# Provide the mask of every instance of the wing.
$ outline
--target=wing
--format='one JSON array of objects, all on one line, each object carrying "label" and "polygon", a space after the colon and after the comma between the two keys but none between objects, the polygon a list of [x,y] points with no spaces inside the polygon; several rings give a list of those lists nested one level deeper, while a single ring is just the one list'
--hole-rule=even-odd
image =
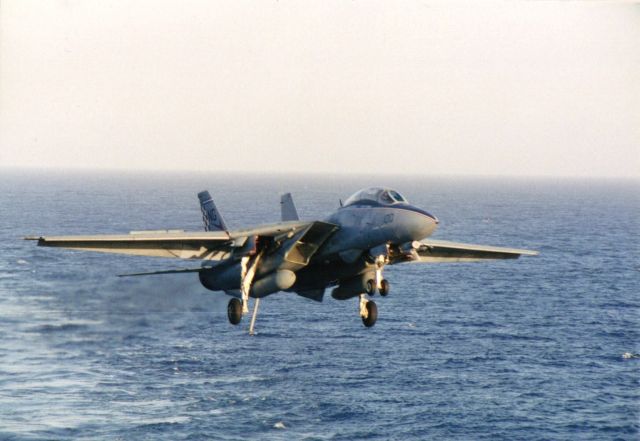
[{"label": "wing", "polygon": [[308,227],[313,222],[283,222],[278,224],[266,225],[254,228],[227,232],[223,231],[187,232],[177,230],[132,232],[128,234],[118,235],[38,236],[26,237],[27,240],[37,240],[39,246],[54,247],[88,251],[172,258],[210,260],[221,260],[229,257],[234,248],[243,246],[250,236],[261,236],[278,237],[297,232]]},{"label": "wing", "polygon": [[210,232],[199,232],[195,233],[171,231],[155,231],[153,232],[136,232],[120,235],[88,235],[28,237],[24,239],[38,241],[38,246],[55,247],[79,250],[134,255],[188,259],[208,259],[217,260],[216,257],[228,251],[232,241],[228,233],[222,231]]},{"label": "wing", "polygon": [[529,250],[462,243],[448,241],[434,240],[425,240],[415,244],[411,251],[391,257],[391,263],[412,262],[423,262],[427,263],[448,262],[473,262],[494,259],[516,259],[522,255],[537,255],[538,252]]}]

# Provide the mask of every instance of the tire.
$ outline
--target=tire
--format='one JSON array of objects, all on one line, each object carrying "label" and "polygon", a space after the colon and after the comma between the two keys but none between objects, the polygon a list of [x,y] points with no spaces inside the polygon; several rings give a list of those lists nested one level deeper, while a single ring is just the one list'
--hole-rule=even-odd
[{"label": "tire", "polygon": [[367,310],[368,314],[366,318],[363,317],[362,320],[365,327],[372,327],[376,323],[378,314],[377,310],[377,306],[375,302],[371,301],[368,301],[366,305]]},{"label": "tire", "polygon": [[371,279],[370,279],[366,281],[365,287],[366,293],[370,295],[374,295],[375,294],[376,286],[375,280]]},{"label": "tire", "polygon": [[234,325],[239,324],[242,318],[242,303],[238,298],[233,298],[229,301],[227,310],[229,322]]},{"label": "tire", "polygon": [[381,282],[381,285],[379,291],[381,296],[386,296],[389,294],[390,290],[390,284],[387,279],[383,279]]}]

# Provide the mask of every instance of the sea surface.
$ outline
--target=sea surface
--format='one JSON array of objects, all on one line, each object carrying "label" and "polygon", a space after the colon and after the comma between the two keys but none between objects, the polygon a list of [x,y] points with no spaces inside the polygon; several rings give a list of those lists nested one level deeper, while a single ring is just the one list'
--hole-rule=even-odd
[{"label": "sea surface", "polygon": [[[617,180],[442,178],[371,176],[271,175],[0,171],[0,440],[199,440],[293,439],[314,440],[640,440],[640,359],[622,359],[623,352],[640,353],[640,182]],[[390,296],[378,300],[379,318],[374,328],[363,328],[355,300],[317,302],[281,292],[262,300],[254,337],[247,335],[248,319],[235,328],[226,321],[226,295],[204,289],[193,274],[119,278],[116,274],[192,266],[194,262],[41,248],[21,236],[117,232],[161,228],[203,229],[196,193],[208,188],[231,228],[279,220],[279,194],[291,190],[302,218],[323,218],[358,188],[376,185],[391,185],[417,205],[435,214],[442,221],[433,238],[538,250],[541,255],[517,260],[450,264],[403,264],[384,269],[392,286]]]}]

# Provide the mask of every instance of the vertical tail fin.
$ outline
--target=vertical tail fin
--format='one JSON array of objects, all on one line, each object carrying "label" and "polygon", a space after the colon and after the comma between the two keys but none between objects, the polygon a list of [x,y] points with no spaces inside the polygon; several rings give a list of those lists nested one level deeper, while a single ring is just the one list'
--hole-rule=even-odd
[{"label": "vertical tail fin", "polygon": [[227,227],[222,216],[218,211],[212,198],[208,191],[203,191],[198,193],[203,219],[204,227],[205,231],[226,231]]},{"label": "vertical tail fin", "polygon": [[294,203],[292,197],[291,193],[286,193],[281,196],[281,217],[282,221],[295,221],[300,220]]}]

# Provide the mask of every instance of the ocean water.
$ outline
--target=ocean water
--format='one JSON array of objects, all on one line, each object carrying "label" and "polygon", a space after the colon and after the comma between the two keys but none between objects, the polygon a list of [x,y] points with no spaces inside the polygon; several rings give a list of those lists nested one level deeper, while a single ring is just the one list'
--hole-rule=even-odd
[{"label": "ocean water", "polygon": [[[636,181],[554,180],[388,177],[195,175],[73,172],[44,173],[3,171],[0,177],[0,440],[100,439],[111,440],[162,439],[449,440],[640,439],[640,359],[622,359],[623,352],[640,353],[640,184]],[[202,229],[196,192],[209,188],[230,226],[239,227],[279,220],[279,192],[291,191],[303,218],[322,218],[358,188],[382,184],[394,187],[416,204],[437,215],[442,223],[433,238],[536,249],[541,255],[517,260],[459,264],[402,264],[384,270],[393,287],[390,296],[378,300],[379,320],[371,330],[362,327],[355,300],[339,302],[328,296],[322,304],[281,292],[262,301],[254,338],[247,335],[247,319],[238,328],[227,324],[225,295],[203,289],[193,274],[117,279],[120,273],[190,266],[193,262],[48,249],[20,239],[23,235],[42,234],[118,233],[143,229],[177,228]]]}]

